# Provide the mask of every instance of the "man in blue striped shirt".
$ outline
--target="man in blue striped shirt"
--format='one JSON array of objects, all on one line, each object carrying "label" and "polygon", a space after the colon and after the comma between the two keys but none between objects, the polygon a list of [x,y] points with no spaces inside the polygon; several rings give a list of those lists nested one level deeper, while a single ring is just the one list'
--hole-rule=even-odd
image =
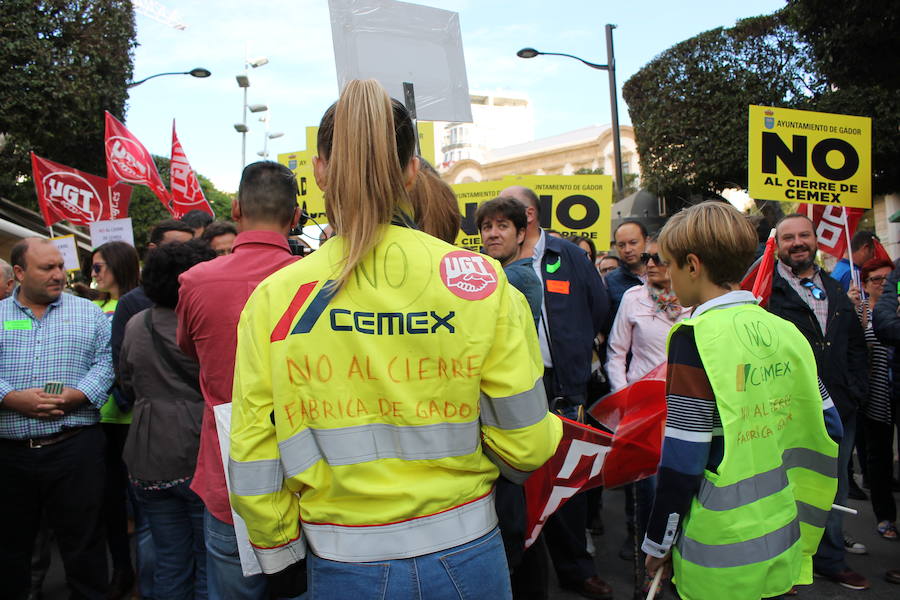
[{"label": "man in blue striped shirt", "polygon": [[99,426],[99,409],[106,400],[114,378],[110,353],[108,320],[96,304],[62,292],[66,281],[62,255],[51,242],[37,238],[26,238],[12,247],[11,262],[20,285],[11,297],[0,302],[0,509],[0,513],[8,516],[0,533],[0,579],[11,598],[25,597],[29,592],[31,552],[43,510],[56,534],[72,597],[105,599],[108,580],[101,510],[104,479],[104,436]]}]

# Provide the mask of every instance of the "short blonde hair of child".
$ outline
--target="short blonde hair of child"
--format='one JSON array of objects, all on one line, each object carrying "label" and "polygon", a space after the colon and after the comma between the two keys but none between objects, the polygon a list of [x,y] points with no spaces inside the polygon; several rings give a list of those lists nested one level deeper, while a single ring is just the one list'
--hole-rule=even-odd
[{"label": "short blonde hair of child", "polygon": [[659,234],[658,241],[660,249],[666,260],[673,261],[679,268],[685,265],[689,254],[697,255],[704,267],[711,282],[722,287],[742,281],[756,254],[758,240],[756,232],[745,215],[726,202],[706,201],[683,210],[670,218]]}]

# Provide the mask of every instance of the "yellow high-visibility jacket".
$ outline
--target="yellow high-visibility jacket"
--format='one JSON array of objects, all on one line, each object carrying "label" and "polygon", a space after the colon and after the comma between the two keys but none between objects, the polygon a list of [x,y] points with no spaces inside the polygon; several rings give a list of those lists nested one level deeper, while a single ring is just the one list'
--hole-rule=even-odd
[{"label": "yellow high-visibility jacket", "polygon": [[337,236],[310,256],[273,274],[255,289],[240,319],[235,370],[229,471],[232,505],[247,523],[250,538],[264,572],[275,573],[304,557],[304,540],[318,556],[337,561],[358,562],[413,557],[460,545],[484,535],[497,525],[492,492],[499,465],[527,472],[540,467],[554,452],[561,438],[561,420],[548,413],[541,377],[543,369],[533,320],[524,296],[508,284],[502,268],[491,258],[451,246],[414,229],[385,225],[381,240],[338,291],[329,283],[339,271],[343,240]]}]

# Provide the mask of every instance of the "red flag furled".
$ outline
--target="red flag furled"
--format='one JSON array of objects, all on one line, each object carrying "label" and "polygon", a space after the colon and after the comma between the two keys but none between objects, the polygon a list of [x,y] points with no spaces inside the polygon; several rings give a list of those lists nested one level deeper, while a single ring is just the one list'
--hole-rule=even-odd
[{"label": "red flag furled", "polygon": [[890,256],[878,239],[873,238],[874,250],[874,254],[873,258],[877,260],[883,260],[894,263],[891,259]]},{"label": "red flag furled", "polygon": [[31,156],[34,182],[41,212],[48,227],[63,219],[72,224],[86,226],[93,222],[127,217],[132,187],[119,182],[110,189],[107,179],[94,175],[42,158],[32,152]]},{"label": "red flag furled", "polygon": [[105,147],[105,154],[107,162],[107,178],[111,187],[118,181],[149,187],[169,212],[176,216],[171,206],[171,196],[162,181],[156,166],[150,154],[137,138],[120,122],[108,112],[106,112]]},{"label": "red flag furled", "polygon": [[759,300],[760,306],[765,307],[771,296],[773,276],[775,267],[775,239],[773,230],[765,246],[764,253],[751,267],[741,284],[741,289],[749,291]]},{"label": "red flag furled", "polygon": [[623,389],[602,399],[588,411],[593,416],[616,433],[612,434],[563,418],[563,436],[555,454],[539,469],[530,475],[525,484],[527,518],[526,547],[530,546],[537,538],[547,518],[578,492],[600,486],[615,487],[636,481],[657,473],[665,424],[665,365],[661,365],[637,381]]},{"label": "red flag furled", "polygon": [[175,128],[175,123],[173,119],[171,160],[170,165],[170,181],[172,204],[172,213],[177,219],[192,210],[201,210],[215,216],[209,204],[204,195],[197,178],[189,163],[185,153],[178,139]]},{"label": "red flag furled", "polygon": [[[818,248],[840,259],[846,257],[848,246],[848,231],[851,237],[856,231],[858,224],[864,213],[864,209],[858,208],[846,208],[832,205],[810,204],[800,204],[797,212],[807,215],[813,222],[817,237]],[[845,210],[847,215],[846,230],[845,227]]]}]

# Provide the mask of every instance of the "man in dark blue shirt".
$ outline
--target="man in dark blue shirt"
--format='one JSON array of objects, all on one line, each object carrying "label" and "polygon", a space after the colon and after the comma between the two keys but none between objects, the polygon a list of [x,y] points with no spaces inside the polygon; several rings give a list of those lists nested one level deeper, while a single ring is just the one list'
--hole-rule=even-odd
[{"label": "man in dark blue shirt", "polygon": [[[521,186],[513,186],[500,193],[502,197],[511,197],[522,203],[526,210],[527,226],[520,256],[530,258],[532,267],[542,283],[543,300],[538,332],[544,366],[544,383],[551,409],[570,418],[576,418],[588,404],[588,385],[591,375],[594,338],[601,332],[608,332],[611,319],[609,294],[596,268],[582,249],[566,240],[547,235],[540,227],[540,208],[538,198],[532,190]],[[540,597],[540,589],[546,589],[546,567],[543,561],[543,542],[545,538],[561,586],[576,591],[585,597],[599,599],[611,598],[612,590],[597,574],[593,559],[587,552],[585,530],[588,509],[585,495],[577,494],[559,511],[548,520],[542,534],[526,553],[521,567],[513,576],[514,598]]]},{"label": "man in dark blue shirt", "polygon": [[609,291],[613,306],[613,315],[617,312],[619,304],[625,292],[632,287],[644,284],[646,280],[645,272],[646,266],[641,260],[641,254],[645,251],[648,237],[648,233],[644,224],[636,220],[627,220],[618,225],[614,233],[614,242],[621,262],[621,266],[608,274],[605,278],[605,282]]},{"label": "man in dark blue shirt", "polygon": [[525,237],[527,222],[525,207],[515,199],[502,197],[498,197],[480,205],[475,216],[476,224],[480,232],[485,253],[500,262],[504,269],[510,284],[525,295],[534,317],[536,326],[540,318],[542,298],[542,285],[533,268],[531,257],[520,257],[520,250]]}]

